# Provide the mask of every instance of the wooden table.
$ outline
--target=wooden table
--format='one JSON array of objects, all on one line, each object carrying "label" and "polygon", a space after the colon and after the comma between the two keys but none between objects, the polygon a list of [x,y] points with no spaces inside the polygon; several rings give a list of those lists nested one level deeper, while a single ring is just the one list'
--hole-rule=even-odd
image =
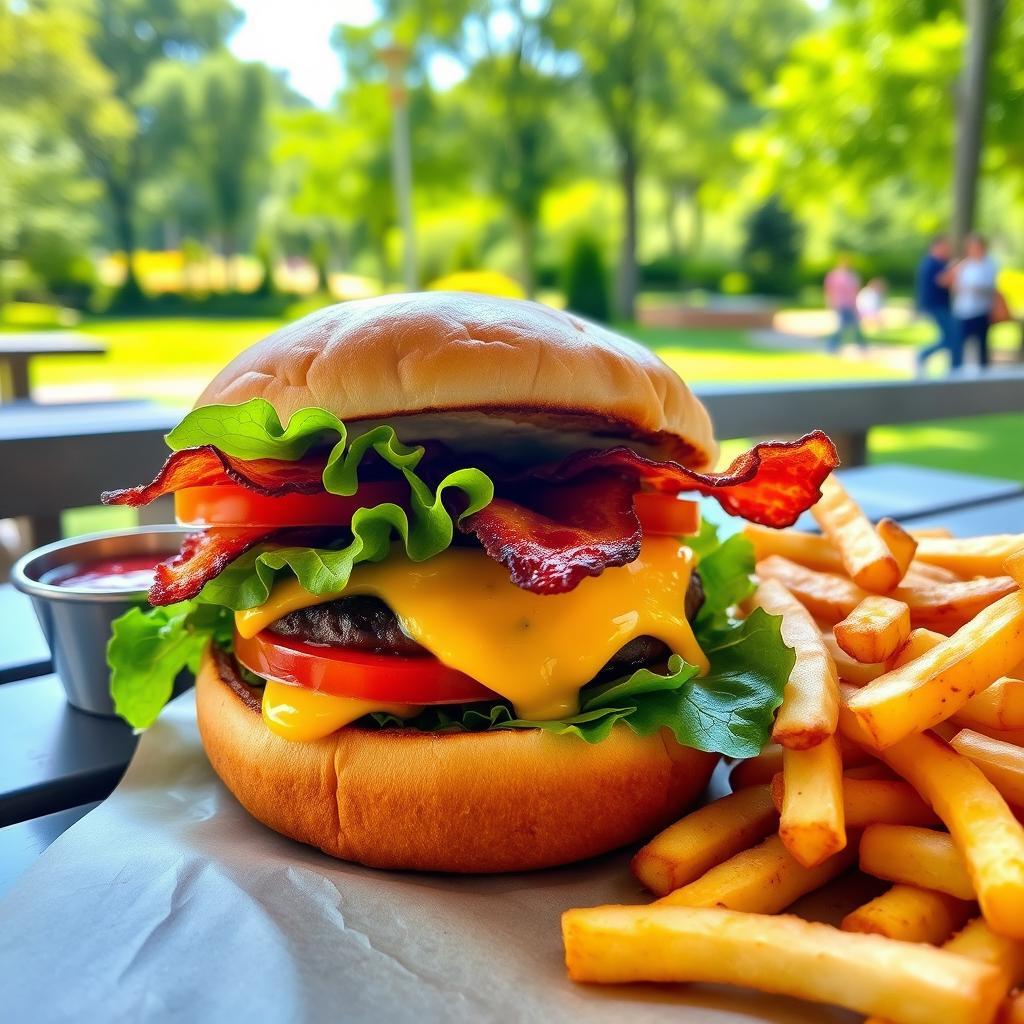
[{"label": "wooden table", "polygon": [[[26,599],[7,587],[0,587],[0,827],[0,893],[58,836],[109,794],[123,773],[137,740],[120,721],[94,717],[74,710],[65,703],[58,678],[51,674],[46,646]],[[911,467],[883,466],[848,469],[841,474],[847,486],[873,517],[889,514],[915,525],[944,525],[961,535],[1024,531],[1024,485],[1016,482]]]},{"label": "wooden table", "polygon": [[99,342],[74,333],[41,331],[22,334],[0,333],[0,403],[16,399],[30,398],[29,364],[32,359],[45,356],[62,355],[104,355],[107,351],[106,346]]}]

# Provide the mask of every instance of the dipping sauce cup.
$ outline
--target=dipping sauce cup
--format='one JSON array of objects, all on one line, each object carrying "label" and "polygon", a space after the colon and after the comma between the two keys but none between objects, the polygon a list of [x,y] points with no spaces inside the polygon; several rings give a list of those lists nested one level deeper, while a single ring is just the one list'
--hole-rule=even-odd
[{"label": "dipping sauce cup", "polygon": [[12,569],[12,582],[17,589],[29,595],[51,651],[55,669],[62,682],[68,702],[75,708],[97,715],[114,717],[114,708],[109,692],[109,671],[105,657],[112,621],[133,607],[144,606],[154,564],[177,552],[187,530],[168,524],[76,537],[46,545],[24,555]]}]

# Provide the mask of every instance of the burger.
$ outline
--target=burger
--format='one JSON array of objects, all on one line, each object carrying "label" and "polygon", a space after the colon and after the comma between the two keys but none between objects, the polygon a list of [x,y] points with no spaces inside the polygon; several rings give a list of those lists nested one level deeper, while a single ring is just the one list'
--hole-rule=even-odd
[{"label": "burger", "polygon": [[760,443],[719,473],[712,472],[718,452],[707,411],[677,375],[647,349],[587,320],[537,304],[461,293],[428,293],[345,303],[320,310],[257,343],[228,364],[166,440],[172,453],[151,483],[104,494],[105,503],[138,506],[173,493],[178,521],[190,529],[178,554],[157,567],[148,609],[133,609],[115,623],[108,651],[117,712],[138,729],[152,724],[183,667],[194,670],[198,728],[212,767],[247,811],[274,830],[340,858],[378,867],[456,872],[510,872],[572,862],[640,840],[677,818],[703,791],[719,755],[752,756],[765,744],[794,659],[772,615],[738,613],[751,589],[752,549],[740,533],[723,537],[702,518],[699,498],[712,499],[728,514],[773,527],[788,526],[820,496],[820,484],[837,463],[834,447],[820,431],[791,442]]}]

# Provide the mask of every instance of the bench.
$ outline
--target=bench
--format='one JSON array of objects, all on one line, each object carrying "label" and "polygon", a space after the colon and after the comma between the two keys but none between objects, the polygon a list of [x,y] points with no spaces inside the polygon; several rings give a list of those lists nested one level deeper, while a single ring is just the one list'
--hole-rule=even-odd
[{"label": "bench", "polygon": [[[57,536],[60,510],[95,504],[101,490],[148,481],[168,453],[162,437],[181,417],[185,410],[141,402],[44,406],[16,403],[0,407],[0,458],[5,486],[0,489],[0,518],[31,516],[36,544]],[[704,384],[694,388],[711,413],[720,439],[797,435],[817,426],[831,435],[846,467],[866,464],[869,433],[872,426],[1009,412],[1024,412],[1024,368],[1012,368],[978,377],[937,380],[849,381],[832,383]],[[166,506],[148,511],[146,522],[169,518]]]}]

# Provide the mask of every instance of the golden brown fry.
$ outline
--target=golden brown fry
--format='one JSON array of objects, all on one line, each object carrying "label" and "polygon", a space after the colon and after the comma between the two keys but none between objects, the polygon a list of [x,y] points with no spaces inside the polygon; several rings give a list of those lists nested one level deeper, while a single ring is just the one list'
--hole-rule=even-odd
[{"label": "golden brown fry", "polygon": [[1004,563],[1004,569],[1020,588],[1024,588],[1024,548],[1021,548],[1008,556]]},{"label": "golden brown fry", "polygon": [[907,641],[911,632],[909,608],[906,604],[881,595],[872,595],[865,599],[845,618],[834,626],[834,634],[837,642],[844,651],[858,662],[867,664],[883,662],[892,657]]},{"label": "golden brown fry", "polygon": [[[842,781],[842,793],[845,825],[847,829],[859,829],[874,823],[887,823],[926,826],[940,823],[938,817],[909,784],[901,780],[883,779],[863,779],[844,774]],[[771,786],[771,797],[775,807],[781,811],[784,802],[785,786],[784,775],[780,773],[773,778]]]},{"label": "golden brown fry", "polygon": [[[976,765],[929,732],[911,736],[877,755],[913,786],[947,826],[967,868],[986,919],[997,932],[1016,938],[1024,938],[1024,830],[998,791]],[[840,709],[840,728],[849,739],[869,745],[871,739],[845,703]],[[860,691],[843,689],[844,702],[850,700]],[[915,879],[893,879],[914,884]]]},{"label": "golden brown fry", "polygon": [[946,538],[923,538],[919,540],[917,557],[920,561],[948,569],[964,577],[983,576],[1000,576],[1006,571],[1003,567],[1005,560],[1024,547],[1024,534],[1003,534],[962,539]]},{"label": "golden brown fry", "polygon": [[1024,992],[1019,992],[1010,996],[1003,1005],[998,1018],[999,1024],[1024,1024]]},{"label": "golden brown fry", "polygon": [[850,697],[849,708],[872,737],[873,746],[887,748],[914,732],[919,732],[946,720],[977,693],[1002,676],[1024,657],[1024,593],[1017,591],[978,614],[975,619],[920,657],[879,677]]},{"label": "golden brown fry", "polygon": [[896,561],[899,571],[900,580],[904,579],[913,561],[918,545],[918,541],[893,519],[887,517],[880,520],[876,526],[876,531]]},{"label": "golden brown fry", "polygon": [[914,826],[879,824],[868,826],[861,837],[859,851],[859,860],[861,871],[891,881],[946,893],[967,901],[975,899],[975,890],[967,870],[953,840],[948,834]]},{"label": "golden brown fry", "polygon": [[841,930],[878,934],[903,941],[937,944],[945,940],[966,922],[975,906],[973,902],[960,899],[938,891],[897,883],[884,893],[846,915],[841,922]]},{"label": "golden brown fry", "polygon": [[860,508],[835,477],[829,477],[821,484],[822,497],[810,510],[824,533],[839,552],[848,576],[861,587],[874,593],[887,593],[897,586],[903,574],[896,559],[885,542],[876,532]]},{"label": "golden brown fry", "polygon": [[834,634],[830,631],[822,633],[822,639],[835,664],[840,680],[858,686],[862,686],[887,671],[887,665],[883,663],[862,663],[856,660],[840,647]]},{"label": "golden brown fry", "polygon": [[[844,769],[844,778],[867,780],[897,780],[898,776],[886,765],[882,761],[873,760],[867,763],[850,768]],[[840,741],[845,738],[840,736]]]},{"label": "golden brown fry", "polygon": [[[943,944],[942,948],[946,951],[994,967],[999,973],[1000,985],[1004,993],[1009,993],[1024,977],[1024,943],[995,934],[983,919],[977,918],[968,923],[963,929]],[[871,1017],[864,1024],[887,1024],[881,1018]],[[1000,1020],[1006,1024],[1006,1004],[1001,1009]]]},{"label": "golden brown fry", "polygon": [[[1017,586],[1009,576],[969,580],[946,584],[902,585],[888,595],[909,605],[912,627],[923,627],[949,633],[970,621],[977,613],[1008,594],[1016,592]],[[777,579],[818,619],[825,623],[835,624],[851,612],[869,593],[851,580],[836,574],[818,572],[776,555],[757,562],[756,573],[760,579]]]},{"label": "golden brown fry", "polygon": [[925,628],[920,627],[912,630],[906,642],[888,663],[888,670],[898,668],[932,650],[947,638],[944,634]]},{"label": "golden brown fry", "polygon": [[793,749],[806,749],[820,743],[835,732],[838,715],[838,679],[835,666],[823,642],[818,627],[806,609],[778,581],[768,580],[758,586],[753,598],[754,604],[773,614],[782,616],[781,637],[795,651],[795,664],[784,689],[783,702],[777,714],[772,736],[773,741]]},{"label": "golden brown fry", "polygon": [[845,847],[847,841],[844,821],[842,764],[838,744],[833,736],[818,745],[804,750],[785,749],[783,756],[783,774],[785,781],[785,792],[780,814],[779,835],[787,849],[799,863],[807,867],[814,867]]},{"label": "golden brown fry", "polygon": [[776,529],[747,523],[742,532],[752,543],[757,561],[775,554],[816,570],[841,574],[845,572],[842,560],[829,540],[824,536],[791,529]]},{"label": "golden brown fry", "polygon": [[908,530],[911,536],[918,540],[925,538],[933,538],[940,537],[949,538],[953,536],[952,532],[948,528],[942,527],[916,527]]},{"label": "golden brown fry", "polygon": [[1018,807],[1024,807],[1024,748],[982,734],[972,730],[961,730],[950,742],[953,748],[976,765],[1007,801]]},{"label": "golden brown fry", "polygon": [[759,755],[735,763],[729,771],[729,786],[734,793],[752,786],[767,785],[774,775],[782,770],[782,746],[777,744],[768,744]]},{"label": "golden brown fry", "polygon": [[778,817],[767,786],[761,785],[731,794],[694,811],[656,836],[639,851],[632,860],[631,868],[635,877],[651,891],[660,896],[686,885],[735,854],[757,842],[775,829]]},{"label": "golden brown fry", "polygon": [[911,563],[903,580],[903,584],[909,586],[925,586],[935,583],[946,583],[959,582],[962,578],[952,571],[914,559]]},{"label": "golden brown fry", "polygon": [[965,704],[952,719],[958,725],[983,731],[1010,731],[1024,729],[1024,679],[1005,676],[999,679]]},{"label": "golden brown fry", "polygon": [[621,983],[644,981],[663,982],[704,982],[739,985],[890,1018],[903,1024],[974,1024],[992,1019],[1003,995],[999,969],[922,944],[896,943],[881,936],[847,932],[787,915],[772,917],[719,909],[654,905],[649,907],[600,907],[567,911],[561,919],[569,977],[578,982]]},{"label": "golden brown fry", "polygon": [[856,860],[856,849],[844,849],[816,866],[808,868],[798,863],[786,849],[778,835],[770,835],[755,847],[741,851],[695,880],[656,901],[656,905],[678,905],[698,907],[721,907],[753,913],[773,914],[783,910],[802,896],[821,887],[852,866]]}]

